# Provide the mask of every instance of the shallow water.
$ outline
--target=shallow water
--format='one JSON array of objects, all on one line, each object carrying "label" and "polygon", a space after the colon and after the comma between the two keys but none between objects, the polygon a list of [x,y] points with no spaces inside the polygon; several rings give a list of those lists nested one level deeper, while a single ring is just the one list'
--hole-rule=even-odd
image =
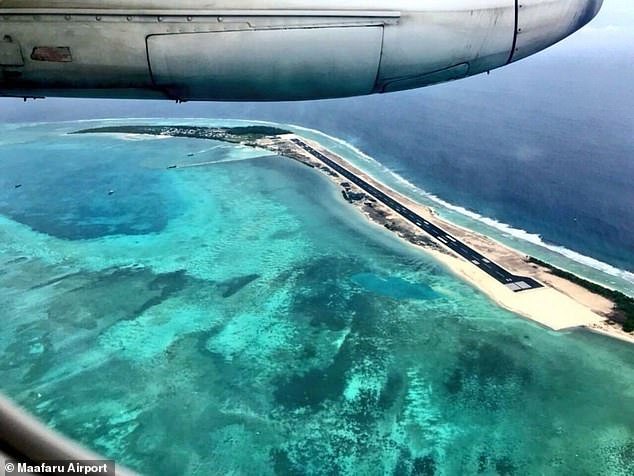
[{"label": "shallow water", "polygon": [[[634,470],[634,349],[622,343],[583,332],[553,333],[500,309],[423,253],[406,246],[380,227],[364,222],[325,177],[289,160],[209,141],[108,136],[67,136],[73,125],[39,125],[2,131],[0,190],[0,389],[52,426],[100,452],[145,474],[632,474]],[[217,161],[206,167],[166,170],[172,163],[193,163]]]},{"label": "shallow water", "polygon": [[381,295],[391,297],[395,299],[407,299],[422,300],[433,299],[439,296],[431,288],[423,283],[415,283],[396,277],[383,277],[370,273],[360,273],[352,276],[352,281],[363,289]]}]

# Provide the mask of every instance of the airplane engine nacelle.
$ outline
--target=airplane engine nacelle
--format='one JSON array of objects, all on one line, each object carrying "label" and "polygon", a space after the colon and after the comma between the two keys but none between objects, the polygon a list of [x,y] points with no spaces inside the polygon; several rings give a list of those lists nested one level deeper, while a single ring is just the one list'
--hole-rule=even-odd
[{"label": "airplane engine nacelle", "polygon": [[596,15],[603,0],[352,0],[344,3],[331,0],[241,0],[209,2],[198,0],[173,1],[125,0],[0,0],[0,96],[34,97],[57,96],[255,101],[320,99],[397,91],[458,79],[500,67],[544,49],[582,27]]}]

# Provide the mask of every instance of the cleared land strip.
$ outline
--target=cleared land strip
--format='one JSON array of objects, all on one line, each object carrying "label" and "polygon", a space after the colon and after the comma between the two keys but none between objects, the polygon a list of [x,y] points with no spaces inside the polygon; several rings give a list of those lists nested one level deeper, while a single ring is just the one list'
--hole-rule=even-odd
[{"label": "cleared land strip", "polygon": [[446,232],[441,228],[431,223],[394,199],[318,151],[300,139],[294,138],[291,141],[341,175],[415,225],[456,253],[474,265],[479,267],[489,275],[515,292],[519,292],[544,287],[541,283],[530,277],[516,276]]}]

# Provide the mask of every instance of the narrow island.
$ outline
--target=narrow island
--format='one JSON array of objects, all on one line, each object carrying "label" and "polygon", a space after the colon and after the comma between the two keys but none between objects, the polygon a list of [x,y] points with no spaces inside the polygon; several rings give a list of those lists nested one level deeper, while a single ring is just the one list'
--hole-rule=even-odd
[{"label": "narrow island", "polygon": [[[320,144],[283,129],[267,126],[224,127],[170,126],[133,125],[103,127],[80,130],[72,134],[112,133],[139,134],[217,140],[271,151],[282,157],[293,159],[325,174],[340,187],[343,198],[355,207],[373,223],[386,228],[413,245],[425,250],[458,275],[486,294],[500,306],[554,330],[561,330],[581,327],[629,342],[634,344],[634,299],[514,250],[486,236],[458,226],[439,217],[432,208],[417,203],[378,181]],[[169,169],[207,165],[203,164],[171,165]]]}]

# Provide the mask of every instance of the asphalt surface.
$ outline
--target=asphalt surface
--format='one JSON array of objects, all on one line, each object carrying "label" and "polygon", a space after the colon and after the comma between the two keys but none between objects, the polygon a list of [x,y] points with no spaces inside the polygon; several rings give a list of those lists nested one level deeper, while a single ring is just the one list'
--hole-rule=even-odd
[{"label": "asphalt surface", "polygon": [[514,292],[518,292],[543,287],[540,283],[530,277],[516,276],[435,225],[431,223],[356,175],[301,140],[293,138],[292,142],[356,185],[370,195],[387,206],[465,259],[481,269]]}]

